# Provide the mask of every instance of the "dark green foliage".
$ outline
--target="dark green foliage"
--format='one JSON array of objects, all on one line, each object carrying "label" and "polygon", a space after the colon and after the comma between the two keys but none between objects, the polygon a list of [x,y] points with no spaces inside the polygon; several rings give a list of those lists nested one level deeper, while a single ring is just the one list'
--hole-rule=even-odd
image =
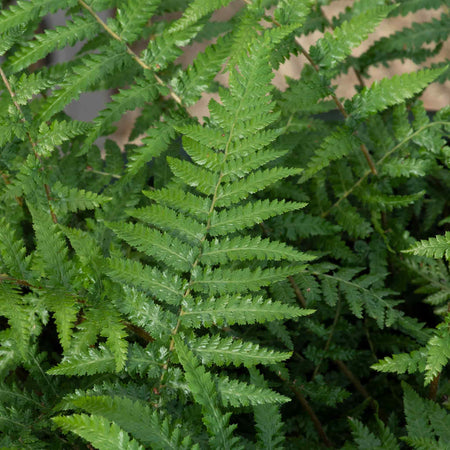
[{"label": "dark green foliage", "polygon": [[[449,34],[448,0],[359,0],[337,17],[327,19],[320,8],[331,1],[293,0],[247,0],[226,22],[216,22],[214,12],[232,3],[228,0],[81,0],[77,1],[29,0],[3,6],[0,18],[0,443],[1,448],[197,449],[362,448],[447,448],[450,439],[447,407],[450,348],[450,315],[449,149],[450,113],[448,106],[430,117],[417,96],[432,82],[445,82],[450,72],[445,60],[364,87],[370,68],[398,59],[422,63],[438,53]],[[372,44],[360,57],[352,53],[385,18],[443,6],[441,18],[414,24]],[[87,91],[116,90],[92,123],[72,120],[63,110]],[[281,93],[272,83],[275,70],[293,54],[307,56],[299,79],[289,79],[287,91]],[[335,92],[336,77],[352,69],[361,83],[352,99],[337,99]],[[117,122],[130,110],[139,114],[123,150],[110,137]],[[72,60],[46,68],[41,61],[54,51],[85,43]],[[42,18],[61,9],[68,15],[65,25],[37,32]],[[206,118],[193,117],[191,108],[205,93],[212,93]],[[186,46],[201,43],[203,48],[186,68],[177,63]],[[326,32],[307,52],[297,38],[317,30]],[[111,10],[114,15],[104,22],[97,13]],[[215,77],[226,73],[226,84]]]}]

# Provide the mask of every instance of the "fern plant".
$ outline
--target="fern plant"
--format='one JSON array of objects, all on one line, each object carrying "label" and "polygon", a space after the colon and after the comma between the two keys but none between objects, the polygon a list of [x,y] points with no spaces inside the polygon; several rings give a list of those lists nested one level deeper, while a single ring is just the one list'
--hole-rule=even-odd
[{"label": "fern plant", "polygon": [[[231,448],[374,447],[399,448],[399,438],[414,448],[438,448],[447,441],[446,414],[438,402],[448,394],[448,314],[440,321],[448,300],[448,225],[449,108],[441,109],[430,118],[417,96],[432,82],[445,82],[450,74],[447,61],[434,62],[426,68],[368,84],[370,68],[399,58],[421,63],[438,54],[449,34],[448,0],[357,1],[336,17],[327,17],[321,7],[332,1],[292,0],[246,0],[228,21],[217,22],[213,13],[229,5],[231,0],[66,0],[20,0],[13,4],[3,1],[0,16],[1,93],[0,98],[0,445],[5,448]],[[379,40],[358,57],[352,53],[384,19],[424,9],[442,9],[442,17],[408,27]],[[112,97],[92,122],[72,120],[64,109],[86,92],[114,88]],[[283,93],[272,84],[273,73],[294,54],[306,60],[298,79],[290,79]],[[111,138],[116,123],[127,111],[139,111],[124,149]],[[353,98],[337,97],[335,78],[352,69],[360,83]],[[54,52],[82,42],[75,58],[59,64],[43,64]],[[206,48],[183,68],[178,61],[187,46],[204,42]],[[42,19],[64,9],[67,22],[53,29],[41,29]],[[194,117],[192,107],[205,95],[211,95],[207,117]],[[325,32],[309,50],[302,47],[299,38],[315,31]],[[417,396],[429,384],[429,400]],[[104,21],[99,13],[107,9],[112,16]],[[227,74],[227,82],[217,81],[217,74]],[[403,420],[403,390],[406,424]]]}]

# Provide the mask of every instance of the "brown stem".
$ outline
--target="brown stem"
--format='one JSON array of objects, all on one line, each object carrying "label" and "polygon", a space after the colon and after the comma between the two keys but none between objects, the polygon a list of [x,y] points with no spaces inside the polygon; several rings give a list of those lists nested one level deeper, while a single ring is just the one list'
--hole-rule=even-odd
[{"label": "brown stem", "polygon": [[[0,75],[9,93],[13,103],[19,113],[22,117],[21,121],[25,124],[25,117],[22,111],[20,106],[15,99],[15,95],[7,78],[1,67],[0,68]],[[50,188],[48,184],[44,183],[44,187],[51,216],[53,223],[57,224],[57,219],[55,214],[51,205],[51,195]],[[40,170],[44,172],[44,170],[41,158],[37,150],[37,144],[33,140],[29,132],[27,132],[28,139],[32,147],[34,154],[36,158],[41,164]]]},{"label": "brown stem", "polygon": [[307,307],[306,300],[303,295],[297,284],[292,276],[288,276],[288,279],[292,287],[293,288],[297,298],[299,301],[302,307],[306,309]]},{"label": "brown stem", "polygon": [[295,386],[293,383],[285,379],[279,372],[278,374],[279,378],[288,385],[289,389],[292,391],[304,410],[308,414],[311,419],[316,430],[320,438],[323,442],[326,447],[332,448],[333,444],[328,437],[320,421],[311,406],[302,393],[299,387]]},{"label": "brown stem", "polygon": [[182,101],[178,95],[155,73],[153,71],[153,68],[140,59],[138,55],[124,42],[122,38],[118,35],[110,28],[107,25],[95,12],[91,7],[82,0],[78,0],[80,5],[89,12],[92,16],[102,27],[111,37],[125,45],[127,53],[144,69],[148,70],[153,72],[153,77],[159,85],[168,88],[170,92],[169,95],[174,99],[177,104],[182,104]]},{"label": "brown stem", "polygon": [[431,400],[435,401],[436,399],[439,385],[440,373],[439,374],[435,376],[431,382],[429,390],[428,398]]}]

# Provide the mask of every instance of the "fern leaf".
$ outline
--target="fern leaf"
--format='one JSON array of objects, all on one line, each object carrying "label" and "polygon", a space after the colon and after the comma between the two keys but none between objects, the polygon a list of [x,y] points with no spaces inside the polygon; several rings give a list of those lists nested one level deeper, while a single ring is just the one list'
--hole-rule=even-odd
[{"label": "fern leaf", "polygon": [[[73,396],[69,397],[69,403],[96,416],[100,416],[115,423],[135,437],[144,444],[149,446],[153,449],[179,449],[188,448],[189,440],[183,436],[183,443],[179,442],[179,433],[172,431],[167,418],[163,420],[158,412],[153,410],[145,403],[141,401],[134,401],[128,398],[115,396],[111,397],[104,395],[90,395],[86,396]],[[185,434],[188,430],[183,430]]]},{"label": "fern leaf", "polygon": [[60,416],[52,418],[55,424],[66,432],[71,432],[77,434],[100,450],[110,450],[113,448],[119,450],[144,450],[144,447],[135,440],[130,438],[128,434],[117,425],[100,416],[81,414],[73,414],[69,416]]},{"label": "fern leaf", "polygon": [[[276,449],[281,447],[285,439],[282,433],[283,422],[278,406],[274,404],[268,405],[257,405],[253,406],[258,443],[258,447],[264,449]],[[252,384],[260,388],[267,388],[267,383],[257,369],[253,368],[249,369]]]},{"label": "fern leaf", "polygon": [[195,259],[195,254],[193,249],[178,239],[168,234],[139,224],[121,223],[106,223],[106,225],[116,233],[116,235],[144,253],[157,259],[171,266],[176,270],[181,272],[189,270]]},{"label": "fern leaf", "polygon": [[83,353],[79,352],[72,355],[66,355],[58,365],[48,370],[47,373],[51,375],[64,375],[71,376],[94,375],[100,373],[114,373],[116,366],[116,362],[115,357],[111,351],[101,344],[98,349],[90,348]]},{"label": "fern leaf", "polygon": [[420,92],[429,84],[437,78],[445,69],[423,69],[416,72],[396,75],[389,79],[385,78],[379,82],[374,82],[370,88],[366,88],[360,93],[355,95],[352,100],[350,112],[353,117],[357,119],[361,119],[374,113],[382,111],[391,106],[398,104]]},{"label": "fern leaf", "polygon": [[211,221],[210,234],[214,236],[219,236],[231,233],[257,224],[271,217],[303,208],[307,204],[272,200],[265,200],[249,203],[242,206],[238,206],[231,210],[227,210],[214,213]]},{"label": "fern leaf", "polygon": [[25,26],[21,25],[10,29],[6,32],[2,34],[2,41],[0,44],[0,56],[4,55],[8,50],[16,44],[19,40],[23,38],[22,34],[23,35],[25,31]]},{"label": "fern leaf", "polygon": [[19,105],[23,105],[27,103],[33,96],[45,90],[54,84],[52,80],[47,79],[42,73],[32,73],[28,75],[22,74],[18,80],[14,80],[11,76],[11,83],[13,90],[15,93],[15,99]]},{"label": "fern leaf", "polygon": [[240,269],[219,268],[212,270],[208,268],[203,271],[197,270],[193,270],[191,284],[194,291],[201,292],[206,292],[210,294],[223,293],[236,293],[259,290],[263,286],[267,286],[282,280],[289,276],[304,270],[305,266],[288,266],[284,267],[266,269],[256,268],[254,271],[248,268]]},{"label": "fern leaf", "polygon": [[202,262],[209,265],[222,264],[232,261],[252,259],[278,261],[283,260],[305,262],[315,258],[314,257],[298,251],[281,242],[262,239],[259,237],[241,236],[232,238],[216,239],[206,242],[200,257]]},{"label": "fern leaf", "polygon": [[50,127],[44,122],[42,122],[39,128],[38,143],[36,147],[36,150],[39,155],[43,157],[49,157],[56,147],[76,136],[85,134],[91,126],[85,123],[73,120],[69,122],[63,121],[53,121]]},{"label": "fern leaf", "polygon": [[422,372],[425,370],[426,359],[426,353],[422,351],[414,351],[408,354],[395,354],[391,357],[386,357],[370,367],[381,372],[387,372],[400,374]]},{"label": "fern leaf", "polygon": [[112,101],[108,104],[106,108],[101,111],[94,121],[94,125],[90,133],[88,133],[80,153],[87,152],[99,136],[112,124],[120,119],[126,111],[130,111],[143,106],[147,103],[152,101],[158,94],[154,80],[148,80],[138,79],[134,85],[124,90],[119,90],[119,93],[111,97]]},{"label": "fern leaf", "polygon": [[352,48],[359,46],[387,15],[393,10],[394,6],[377,6],[379,7],[367,10],[353,17],[348,21],[344,22],[334,30],[333,34],[327,32],[324,37],[317,42],[316,46],[310,49],[310,53],[312,58],[323,70],[328,71],[335,67],[336,65],[350,55]]},{"label": "fern leaf", "polygon": [[231,338],[223,338],[216,335],[214,336],[205,336],[201,338],[190,340],[189,344],[194,353],[199,356],[203,364],[227,365],[232,364],[236,366],[244,365],[246,367],[251,367],[260,364],[270,365],[288,359],[292,353],[275,351],[260,347],[260,345]]},{"label": "fern leaf", "polygon": [[[353,418],[349,418],[349,422],[351,427],[354,440],[357,445],[357,449],[372,448],[383,448],[380,439],[371,432],[368,427],[358,420]],[[399,449],[398,445],[395,447],[389,447],[395,449]]]},{"label": "fern leaf", "polygon": [[[426,346],[427,354],[425,370],[425,384],[431,383],[435,377],[439,375],[450,359],[450,334],[448,330],[448,323],[439,324],[437,334],[430,339]],[[449,318],[446,322],[450,322]]]},{"label": "fern leaf", "polygon": [[128,0],[126,5],[117,9],[117,19],[121,27],[120,38],[126,42],[131,43],[138,39],[147,23],[156,11],[162,0],[153,0],[144,2],[137,0]]},{"label": "fern leaf", "polygon": [[265,386],[257,386],[253,384],[248,384],[241,381],[230,379],[227,377],[219,377],[217,380],[217,387],[219,395],[224,406],[231,406],[233,407],[275,404],[280,404],[288,402],[290,399],[273,391]]},{"label": "fern leaf", "polygon": [[47,121],[55,114],[59,112],[68,104],[73,100],[78,99],[79,95],[93,85],[101,80],[107,75],[120,69],[125,64],[129,57],[125,52],[122,46],[118,44],[112,44],[104,50],[100,49],[100,54],[91,54],[83,58],[78,64],[74,66],[71,73],[67,74],[64,80],[61,84],[61,89],[57,91],[44,104],[40,113],[40,120]]},{"label": "fern leaf", "polygon": [[112,279],[137,286],[149,292],[160,300],[173,305],[179,305],[183,297],[183,293],[181,279],[178,277],[148,266],[143,266],[140,262],[113,257],[109,261],[109,269],[107,273]]},{"label": "fern leaf", "polygon": [[272,168],[274,169],[269,169],[253,172],[245,178],[229,183],[223,183],[218,190],[216,197],[216,203],[217,207],[227,207],[234,203],[244,199],[249,195],[264,189],[268,186],[273,184],[282,179],[301,173],[302,169],[278,168]]},{"label": "fern leaf", "polygon": [[417,243],[411,248],[402,252],[411,253],[432,258],[441,258],[445,257],[447,260],[450,260],[450,232],[447,231],[444,235],[440,235],[431,238],[427,240],[423,240]]},{"label": "fern leaf", "polygon": [[143,221],[154,225],[163,230],[174,230],[183,240],[187,240],[191,243],[198,243],[204,235],[206,230],[205,225],[200,223],[197,221],[181,215],[169,208],[159,205],[152,205],[150,206],[128,211],[129,215]]},{"label": "fern leaf", "polygon": [[30,261],[26,256],[26,251],[24,243],[22,239],[18,238],[16,233],[12,230],[10,226],[3,217],[0,220],[0,253],[1,259],[10,274],[11,275],[20,279],[28,279],[27,275],[29,270]]},{"label": "fern leaf", "polygon": [[88,40],[95,36],[99,29],[99,25],[96,21],[89,17],[86,18],[75,16],[72,21],[66,22],[65,26],[59,26],[52,30],[45,30],[43,34],[35,34],[35,40],[26,43],[15,52],[9,60],[7,66],[7,70],[11,73],[17,72],[44,58],[50,53],[68,46],[72,46],[77,42],[86,39]]},{"label": "fern leaf", "polygon": [[300,178],[300,183],[305,182],[318,172],[330,165],[332,161],[335,161],[347,156],[353,151],[359,147],[360,143],[358,138],[353,135],[349,129],[344,128],[335,132],[326,138],[320,147],[308,163],[307,167]]},{"label": "fern leaf", "polygon": [[[22,0],[17,2],[17,4],[11,5],[9,9],[2,9],[0,16],[0,33],[4,33],[14,27],[25,24],[49,13],[53,13],[62,7],[60,0],[42,0],[26,1]],[[65,8],[69,8],[73,6],[77,3],[76,0],[67,0],[64,5]]]},{"label": "fern leaf", "polygon": [[236,296],[222,296],[217,298],[212,297],[207,300],[198,300],[194,305],[190,302],[186,304],[181,314],[182,323],[187,326],[196,328],[201,326],[208,327],[215,325],[220,327],[230,325],[237,324],[241,325],[255,323],[263,323],[267,321],[283,319],[292,319],[306,315],[312,314],[314,310],[302,309],[279,302],[274,302],[270,300],[265,300],[261,297],[254,298],[250,297],[245,298]]},{"label": "fern leaf", "polygon": [[204,367],[199,364],[195,356],[181,340],[177,335],[175,338],[175,347],[180,361],[183,366],[187,383],[194,398],[202,407],[203,413],[203,420],[211,436],[210,441],[212,448],[228,449],[237,448],[237,438],[232,438],[232,433],[235,426],[228,425],[230,414],[223,414],[218,407],[218,397],[212,375],[206,371]]},{"label": "fern leaf", "polygon": [[211,205],[211,199],[199,197],[180,189],[171,186],[170,189],[162,189],[150,191],[143,191],[144,195],[158,203],[165,205],[173,209],[185,212],[190,214],[201,221],[207,218]]}]

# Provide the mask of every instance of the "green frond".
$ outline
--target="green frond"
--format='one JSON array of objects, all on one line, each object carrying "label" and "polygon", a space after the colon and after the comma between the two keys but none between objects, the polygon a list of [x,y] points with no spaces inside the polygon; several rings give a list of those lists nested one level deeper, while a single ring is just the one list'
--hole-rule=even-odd
[{"label": "green frond", "polygon": [[168,156],[167,160],[170,168],[176,177],[180,179],[189,186],[194,187],[200,192],[206,195],[212,195],[219,180],[219,173],[214,173],[205,168],[199,167],[189,162],[174,158]]},{"label": "green frond", "polygon": [[386,357],[370,367],[373,369],[382,372],[395,373],[399,374],[408,373],[424,372],[426,361],[426,353],[423,351],[414,351],[408,354],[395,354],[391,357]]},{"label": "green frond", "polygon": [[157,157],[167,149],[171,141],[175,136],[175,131],[173,127],[170,123],[162,122],[155,124],[154,127],[148,130],[147,135],[142,141],[143,145],[137,148],[134,153],[130,155],[128,165],[128,172],[131,174],[136,174],[145,164],[149,163],[152,159]]},{"label": "green frond", "polygon": [[253,384],[249,384],[241,381],[230,379],[227,377],[219,377],[217,380],[217,387],[220,398],[223,405],[235,407],[277,404],[282,404],[290,401],[290,399],[266,387],[257,386]]},{"label": "green frond", "polygon": [[83,135],[91,128],[89,124],[73,120],[69,122],[63,121],[61,122],[54,120],[49,127],[46,122],[42,122],[39,128],[36,150],[41,157],[49,157],[56,147],[60,145],[64,142],[70,140],[76,136]]},{"label": "green frond", "polygon": [[24,43],[10,58],[6,67],[9,73],[16,73],[45,57],[52,52],[63,48],[67,46],[72,46],[77,42],[87,39],[88,40],[95,36],[99,29],[99,25],[92,17],[86,17],[74,16],[72,21],[67,21],[64,26],[59,26],[54,29],[46,30],[41,34],[35,34],[34,40]]},{"label": "green frond", "polygon": [[427,399],[422,399],[407,383],[402,383],[404,394],[404,406],[407,425],[408,437],[403,439],[408,443],[421,442],[428,446],[420,446],[415,448],[431,448],[444,449],[447,443],[450,442],[450,415],[435,402]]},{"label": "green frond", "polygon": [[2,264],[11,276],[14,276],[20,279],[28,279],[27,275],[29,270],[30,261],[26,254],[25,246],[23,240],[17,236],[17,233],[13,230],[3,216],[0,220],[0,255]]},{"label": "green frond", "polygon": [[200,197],[180,189],[172,185],[170,188],[165,188],[157,190],[147,191],[143,191],[144,195],[158,203],[165,205],[173,209],[185,212],[200,220],[204,220],[207,218],[211,205],[211,199]]},{"label": "green frond", "polygon": [[67,73],[64,80],[61,84],[61,88],[52,95],[43,105],[40,114],[41,121],[47,121],[55,114],[61,111],[68,104],[72,101],[78,99],[80,94],[96,83],[100,81],[106,76],[120,69],[129,61],[128,56],[121,45],[112,44],[101,50],[99,54],[90,54],[79,60],[77,64],[73,66],[71,72]]},{"label": "green frond", "polygon": [[391,79],[386,78],[378,82],[374,82],[371,87],[363,89],[361,93],[355,95],[351,102],[350,112],[353,117],[359,120],[377,112],[379,112],[391,106],[398,104],[420,92],[439,76],[446,69],[423,69],[415,72],[398,75],[394,75]]},{"label": "green frond", "polygon": [[181,440],[180,437],[179,429],[172,430],[167,418],[163,419],[157,411],[151,409],[148,404],[141,401],[136,401],[129,398],[115,396],[111,397],[104,395],[89,395],[85,396],[71,396],[68,400],[70,404],[82,409],[98,417],[100,416],[115,423],[124,430],[128,432],[134,437],[144,444],[149,446],[153,449],[180,449],[189,448],[189,436],[186,436],[187,430],[183,430],[183,435]]},{"label": "green frond", "polygon": [[121,27],[121,31],[119,35],[121,39],[128,43],[131,43],[135,41],[140,37],[143,30],[151,18],[157,10],[162,0],[152,0],[144,2],[137,0],[128,0],[125,4],[120,6],[117,10],[117,19]]},{"label": "green frond", "polygon": [[107,226],[114,231],[116,235],[140,251],[159,260],[180,272],[188,271],[191,267],[196,256],[193,249],[183,242],[167,233],[163,233],[158,230],[143,225],[139,223],[135,224],[118,222],[120,223],[106,223]]},{"label": "green frond", "polygon": [[297,25],[297,27],[301,27],[306,20],[309,14],[314,3],[314,0],[281,0],[278,5],[274,12],[274,17],[280,24],[285,25]]},{"label": "green frond", "polygon": [[219,73],[229,54],[230,48],[230,43],[229,34],[223,37],[219,37],[215,43],[210,45],[202,52],[197,55],[192,64],[183,70],[179,70],[175,77],[171,81],[171,85],[176,93],[183,99],[184,104],[191,105],[195,103],[200,97],[202,93],[208,91],[215,77]]},{"label": "green frond", "polygon": [[358,47],[379,24],[396,6],[379,6],[375,8],[367,10],[353,17],[348,21],[343,22],[342,24],[334,29],[333,34],[325,33],[324,37],[317,42],[316,46],[310,49],[310,53],[312,58],[321,69],[329,71],[351,54],[352,49]]},{"label": "green frond", "polygon": [[85,191],[84,189],[70,188],[57,181],[52,187],[52,200],[56,209],[61,213],[64,214],[68,212],[73,212],[94,209],[104,205],[112,200],[112,198],[89,191]]},{"label": "green frond", "polygon": [[305,262],[314,259],[313,256],[303,253],[281,242],[267,239],[261,239],[260,237],[242,236],[238,236],[233,238],[215,239],[205,242],[202,253],[200,257],[201,262],[208,265],[223,264],[232,261],[253,260],[251,259],[278,261],[285,260],[292,262],[296,261],[301,262]]},{"label": "green frond", "polygon": [[135,440],[130,438],[128,434],[117,425],[100,416],[83,414],[73,414],[69,416],[59,416],[52,419],[57,426],[61,428],[66,432],[71,432],[77,434],[100,450],[109,450],[113,449],[122,450],[144,450],[144,447]]},{"label": "green frond", "polygon": [[0,44],[0,56],[4,55],[4,54],[20,40],[23,39],[23,35],[25,31],[25,26],[21,25],[16,26],[10,29],[6,32],[2,34],[2,40]]},{"label": "green frond", "polygon": [[150,224],[154,225],[162,230],[167,230],[176,232],[179,237],[191,243],[198,243],[204,235],[206,229],[204,224],[177,213],[171,209],[161,205],[152,205],[150,206],[127,211],[129,215]]},{"label": "green frond", "polygon": [[54,84],[51,80],[47,79],[42,73],[32,73],[28,75],[23,73],[17,80],[12,76],[10,80],[12,88],[15,93],[15,99],[19,105],[23,105],[27,103],[34,95],[38,94],[43,91],[50,87]]},{"label": "green frond", "polygon": [[[60,0],[35,0],[31,1],[19,0],[16,4],[12,5],[7,9],[2,9],[0,16],[0,33],[4,33],[14,27],[25,24],[49,13],[53,13],[62,7]],[[68,9],[77,3],[76,0],[66,0],[63,6]]]},{"label": "green frond", "polygon": [[130,284],[141,288],[153,295],[159,300],[172,305],[179,305],[183,297],[183,288],[182,281],[179,277],[166,272],[162,272],[155,267],[145,266],[138,261],[129,260],[121,258],[114,257],[109,259],[109,266],[107,273],[112,279],[120,282]]},{"label": "green frond", "polygon": [[400,15],[405,16],[409,13],[413,13],[421,9],[437,9],[442,6],[442,0],[398,0],[398,8],[393,11],[395,15],[399,14]]},{"label": "green frond", "polygon": [[360,140],[352,133],[350,129],[342,128],[327,137],[308,163],[306,168],[301,177],[299,182],[303,183],[309,179],[319,171],[327,167],[334,161],[344,158],[350,154],[361,145]]},{"label": "green frond", "polygon": [[412,254],[424,256],[432,258],[442,258],[444,257],[448,260],[450,260],[450,233],[448,230],[444,235],[440,235],[431,238],[427,240],[422,240],[409,249],[403,251],[406,253],[412,253]]},{"label": "green frond", "polygon": [[242,200],[247,198],[251,194],[255,193],[285,178],[301,173],[302,169],[288,168],[281,168],[266,169],[253,172],[248,176],[237,181],[232,181],[228,183],[222,183],[216,194],[216,207],[227,207]]},{"label": "green frond", "polygon": [[[265,449],[276,449],[282,447],[285,439],[283,432],[283,423],[279,408],[276,404],[272,404],[268,405],[254,405],[253,408],[256,428],[257,432],[258,448]],[[249,371],[252,384],[259,388],[267,389],[267,383],[259,371],[255,368],[251,368]]]},{"label": "green frond", "polygon": [[302,309],[286,304],[259,297],[220,296],[222,297],[212,297],[206,300],[198,299],[195,303],[187,301],[181,314],[181,320],[184,326],[196,328],[203,326],[205,327],[218,326],[227,326],[237,324],[241,325],[255,323],[263,323],[267,321],[286,319],[292,319],[312,314],[315,310]]},{"label": "green frond", "polygon": [[203,420],[207,428],[210,435],[210,445],[214,448],[227,449],[238,448],[237,444],[238,442],[237,438],[233,438],[232,433],[235,427],[229,425],[230,414],[223,414],[220,410],[218,404],[219,401],[213,377],[204,367],[200,365],[196,357],[182,341],[177,335],[175,338],[175,346],[179,360],[183,366],[187,383],[194,398],[202,407],[203,415]]},{"label": "green frond", "polygon": [[240,206],[234,207],[233,209],[221,211],[217,213],[215,212],[211,220],[210,234],[213,236],[222,236],[246,228],[251,227],[272,217],[303,208],[307,204],[303,203],[288,202],[275,200],[271,201],[267,200],[260,200]]},{"label": "green frond", "polygon": [[207,268],[203,271],[194,269],[192,272],[192,280],[191,284],[194,291],[203,292],[210,294],[223,293],[238,293],[250,291],[258,291],[262,286],[267,286],[282,280],[289,276],[304,270],[306,266],[287,266],[283,267],[265,269],[257,268],[253,270],[249,268],[239,269],[218,268],[214,269]]},{"label": "green frond", "polygon": [[202,363],[207,365],[214,364],[221,366],[233,364],[237,367],[243,365],[246,367],[251,367],[260,364],[268,365],[283,361],[290,357],[292,353],[286,352],[281,352],[261,347],[257,344],[232,338],[222,338],[218,335],[209,336],[208,335],[198,338],[189,340],[189,345],[193,352],[201,359]]},{"label": "green frond", "polygon": [[156,339],[162,339],[170,336],[172,331],[175,327],[177,322],[177,316],[170,311],[164,309],[145,294],[132,287],[127,286],[123,286],[123,296],[115,304],[119,311],[125,315],[132,323],[144,330]]},{"label": "green frond", "polygon": [[391,211],[396,208],[404,207],[414,203],[418,200],[422,198],[426,193],[425,191],[421,191],[413,194],[407,195],[386,195],[378,193],[372,193],[368,190],[363,196],[364,201],[368,203],[381,210],[387,211]]},{"label": "green frond", "polygon": [[50,375],[62,375],[71,376],[94,375],[100,373],[114,373],[116,368],[116,360],[114,354],[106,347],[101,345],[97,348],[88,348],[84,353],[78,352],[72,355],[66,355],[60,363],[46,372]]},{"label": "green frond", "polygon": [[121,90],[116,94],[111,97],[111,102],[107,104],[106,108],[100,111],[99,115],[95,118],[92,130],[88,134],[80,152],[87,152],[98,137],[114,123],[118,121],[125,112],[135,110],[154,100],[158,94],[155,81],[147,79],[137,79],[135,83],[127,89]]},{"label": "green frond", "polygon": [[448,330],[448,326],[450,322],[450,317],[448,317],[445,323],[439,325],[435,335],[428,342],[426,348],[427,353],[425,371],[425,384],[431,383],[442,371],[450,359],[450,333]]}]

